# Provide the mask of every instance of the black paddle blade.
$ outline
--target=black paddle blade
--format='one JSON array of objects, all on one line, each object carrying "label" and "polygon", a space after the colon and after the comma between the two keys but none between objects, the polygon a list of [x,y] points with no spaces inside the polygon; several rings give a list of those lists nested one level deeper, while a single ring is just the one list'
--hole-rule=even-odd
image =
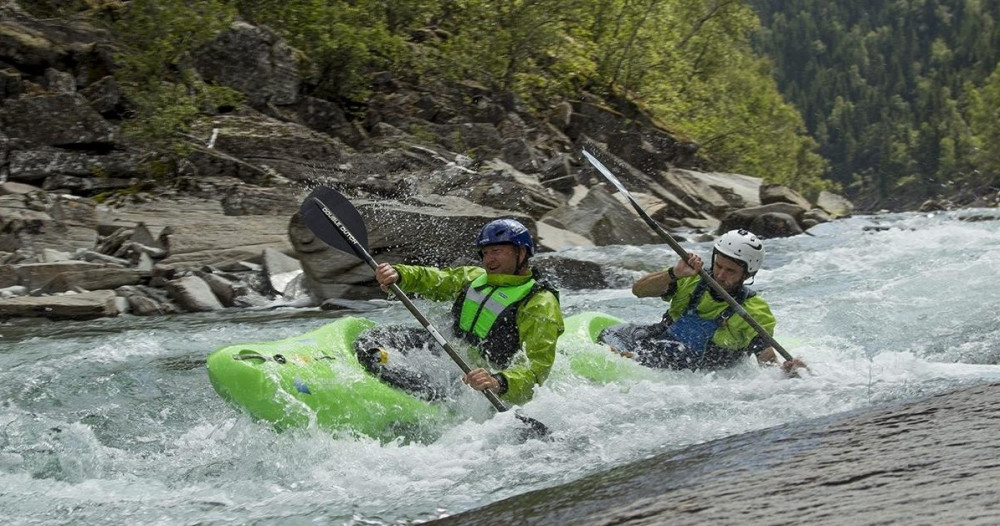
[{"label": "black paddle blade", "polygon": [[515,417],[527,426],[521,431],[521,441],[529,439],[542,439],[546,438],[550,435],[550,431],[544,424],[537,420],[523,415],[518,412],[515,412]]},{"label": "black paddle blade", "polygon": [[311,192],[304,201],[300,209],[300,215],[303,221],[310,231],[326,244],[343,251],[353,254],[358,253],[350,242],[341,232],[335,223],[327,217],[317,199],[338,219],[360,244],[363,249],[368,250],[368,233],[363,219],[355,207],[340,193],[328,187],[320,186]]}]

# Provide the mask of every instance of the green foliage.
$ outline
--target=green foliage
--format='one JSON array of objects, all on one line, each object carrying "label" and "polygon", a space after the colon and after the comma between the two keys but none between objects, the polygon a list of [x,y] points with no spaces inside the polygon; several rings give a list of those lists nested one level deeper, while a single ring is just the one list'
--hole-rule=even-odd
[{"label": "green foliage", "polygon": [[830,161],[829,176],[849,186],[856,197],[864,196],[870,206],[882,206],[897,188],[909,188],[908,198],[925,199],[972,185],[998,186],[999,166],[989,161],[985,138],[998,123],[989,115],[984,96],[989,89],[989,77],[1000,60],[1000,3],[977,0],[903,0],[873,4],[865,0],[839,0],[835,2],[814,2],[807,0],[752,0],[764,22],[756,48],[776,61],[775,73],[781,93],[803,113],[807,130],[817,139],[820,153]]},{"label": "green foliage", "polygon": [[140,85],[156,83],[161,80],[174,81],[186,67],[192,51],[205,44],[230,25],[235,13],[220,0],[133,0],[115,29],[124,50],[119,57],[121,63],[120,74],[121,80]]},{"label": "green foliage", "polygon": [[536,77],[536,81],[528,81],[527,85],[537,84],[537,76],[544,76],[543,67],[552,55],[558,53],[576,11],[582,3],[569,0],[529,0],[502,2],[486,0],[469,0],[460,2],[440,1],[432,19],[453,36],[440,44],[441,62],[428,68],[454,78],[471,78],[499,90],[514,90],[520,76],[527,78]]},{"label": "green foliage", "polygon": [[[362,102],[368,97],[372,73],[383,70],[427,84],[439,80],[471,80],[500,91],[512,91],[541,111],[553,101],[578,95],[584,90],[625,96],[649,110],[655,118],[699,142],[716,169],[751,174],[812,194],[834,186],[818,177],[827,167],[817,152],[817,142],[807,135],[809,121],[787,103],[773,82],[771,64],[756,57],[749,41],[760,22],[743,0],[418,0],[403,2],[373,0],[131,0],[114,28],[126,46],[120,56],[119,80],[139,116],[126,127],[135,136],[158,140],[174,138],[196,117],[239,102],[239,95],[225,88],[204,85],[190,71],[191,54],[231,24],[235,17],[267,26],[308,58],[303,72],[311,95],[332,100]],[[862,149],[861,136],[869,131],[854,124],[856,97],[844,98],[840,119],[822,122],[822,147],[839,137],[849,138],[844,147]],[[946,154],[945,166],[960,165],[963,149],[972,142],[958,135],[951,121],[944,128],[928,127],[916,139]],[[906,82],[907,71],[859,62],[855,71],[829,85],[829,91],[853,88],[867,95],[865,76],[889,68],[885,76],[893,82]],[[837,45],[816,35],[809,46],[797,46],[807,52],[845,56],[856,48]],[[960,53],[949,39],[941,39],[926,62],[933,65],[951,62]],[[879,48],[893,35],[888,31],[872,36],[856,31],[850,41]],[[941,102],[933,90],[926,90],[926,105]],[[855,59],[868,58],[862,53],[852,52]]]},{"label": "green foliage", "polygon": [[740,1],[691,0],[651,1],[643,2],[602,2],[591,29],[598,53],[597,68],[600,80],[611,89],[627,92],[650,108],[657,118],[702,143],[702,153],[712,160],[715,168],[757,176],[815,195],[822,189],[834,189],[833,185],[819,179],[826,162],[815,152],[816,143],[806,135],[802,119],[796,110],[784,101],[771,76],[769,64],[756,58],[749,45],[749,36],[757,27],[757,17]]},{"label": "green foliage", "polygon": [[236,0],[234,3],[241,15],[252,22],[267,25],[310,58],[313,66],[307,75],[316,96],[332,99],[364,100],[368,95],[369,73],[375,70],[390,68],[394,63],[402,60],[405,49],[402,36],[389,31],[390,25],[401,32],[420,14],[422,2],[404,3],[389,3],[374,1],[286,0]]},{"label": "green foliage", "polygon": [[37,17],[51,17],[69,15],[97,7],[93,4],[108,3],[112,2],[99,2],[92,0],[18,0],[18,5],[31,14]]},{"label": "green foliage", "polygon": [[423,47],[411,64],[422,75],[454,80],[471,79],[497,90],[511,90],[542,110],[551,101],[576,95],[583,89],[629,96],[650,110],[654,118],[703,143],[703,153],[716,162],[715,168],[760,176],[811,193],[834,186],[818,179],[825,166],[795,109],[782,100],[766,65],[755,58],[749,44],[749,35],[757,26],[757,17],[739,0],[599,0],[528,0],[506,2],[468,0],[427,3],[429,20],[448,37]]},{"label": "green foliage", "polygon": [[966,105],[973,136],[976,161],[981,170],[1000,175],[1000,109],[1000,65],[999,65],[978,90],[970,83],[966,88]]},{"label": "green foliage", "polygon": [[230,88],[219,86],[210,86],[185,74],[182,82],[161,82],[155,85],[144,84],[142,89],[131,90],[130,99],[140,118],[127,120],[123,125],[123,131],[127,136],[160,144],[164,147],[182,153],[186,150],[186,142],[179,139],[179,133],[187,132],[190,124],[200,115],[213,114],[217,108],[234,106],[242,102],[243,96]]},{"label": "green foliage", "polygon": [[200,113],[213,111],[218,107],[235,105],[242,97],[230,88],[207,86],[194,75],[189,64],[192,52],[212,39],[221,31],[229,27],[235,12],[218,0],[133,0],[114,28],[121,42],[125,43],[117,58],[119,65],[116,76],[136,114],[136,118],[128,121],[124,127],[126,134],[140,139],[161,142],[170,147],[178,140],[178,132],[186,132],[188,126]]}]

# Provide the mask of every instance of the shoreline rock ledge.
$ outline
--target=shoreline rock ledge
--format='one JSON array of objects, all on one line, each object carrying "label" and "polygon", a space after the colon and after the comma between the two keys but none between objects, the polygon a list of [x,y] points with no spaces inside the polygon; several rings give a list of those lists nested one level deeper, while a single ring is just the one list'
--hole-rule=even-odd
[{"label": "shoreline rock ledge", "polygon": [[669,524],[674,525],[730,524],[748,525],[939,524],[1000,524],[1000,494],[996,489],[997,449],[1000,445],[996,422],[1000,422],[1000,384],[994,383],[965,388],[887,407],[857,411],[726,438],[670,452],[560,486],[520,495],[474,510],[429,522],[440,525],[530,524],[549,525]]}]

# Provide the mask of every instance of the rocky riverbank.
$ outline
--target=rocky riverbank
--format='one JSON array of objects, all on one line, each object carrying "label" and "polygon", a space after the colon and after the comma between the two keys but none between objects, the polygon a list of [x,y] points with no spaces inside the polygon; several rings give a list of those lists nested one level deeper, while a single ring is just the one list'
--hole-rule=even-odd
[{"label": "rocky riverbank", "polygon": [[440,525],[519,524],[553,525],[560,524],[669,524],[675,525],[726,524],[755,525],[830,524],[996,524],[1000,519],[1000,499],[995,488],[996,450],[1000,445],[995,426],[1000,416],[1000,384],[988,384],[936,395],[929,398],[721,439],[665,454],[564,485],[513,497],[488,506],[433,522]]},{"label": "rocky riverbank", "polygon": [[[586,147],[610,166],[654,219],[680,234],[707,237],[731,228],[748,227],[763,237],[797,235],[814,225],[853,213],[851,203],[826,191],[810,200],[785,187],[768,185],[758,178],[704,171],[697,144],[667,130],[626,100],[588,95],[560,103],[541,115],[510,93],[498,93],[469,81],[443,85],[414,85],[379,74],[362,115],[304,93],[298,52],[267,28],[236,21],[194,56],[194,73],[204,82],[228,87],[245,95],[245,105],[214,108],[196,120],[169,153],[122,133],[134,106],[116,80],[115,37],[83,20],[37,19],[10,1],[0,3],[0,230],[0,318],[39,316],[55,319],[81,319],[122,314],[151,315],[266,305],[279,300],[318,304],[378,296],[365,263],[319,243],[296,217],[302,198],[317,184],[335,187],[354,202],[367,222],[372,252],[385,261],[447,265],[471,261],[470,241],[484,222],[502,216],[519,218],[534,232],[542,253],[573,245],[645,244],[660,241],[579,153]],[[539,257],[539,263],[562,287],[606,287],[603,270],[588,262]]]}]

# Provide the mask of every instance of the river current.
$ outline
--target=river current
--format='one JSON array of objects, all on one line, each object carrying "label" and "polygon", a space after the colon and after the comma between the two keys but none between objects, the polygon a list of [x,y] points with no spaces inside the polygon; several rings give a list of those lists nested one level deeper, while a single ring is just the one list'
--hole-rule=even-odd
[{"label": "river current", "polygon": [[[479,507],[514,495],[545,488],[711,440],[898,402],[1000,378],[1000,210],[964,210],[929,214],[864,215],[817,226],[806,235],[765,241],[768,256],[753,288],[769,301],[778,319],[777,341],[808,363],[813,373],[795,381],[748,362],[718,373],[641,370],[618,381],[599,384],[574,375],[565,362],[557,362],[551,378],[522,412],[550,427],[552,440],[518,440],[513,413],[494,414],[484,399],[471,392],[458,397],[468,416],[430,441],[383,441],[309,428],[279,433],[226,404],[209,385],[203,360],[212,350],[232,343],[277,340],[312,330],[339,314],[289,306],[154,318],[126,317],[77,322],[14,319],[0,324],[0,518],[4,524],[390,524],[420,522]],[[658,320],[666,306],[661,300],[632,298],[630,281],[678,259],[666,244],[565,249],[562,256],[602,263],[617,285],[607,290],[561,291],[565,315],[592,309],[642,323]],[[359,314],[379,322],[417,324],[400,304]],[[447,327],[448,305],[417,301],[418,306],[439,327]],[[711,243],[683,242],[685,249],[708,256]]]}]

